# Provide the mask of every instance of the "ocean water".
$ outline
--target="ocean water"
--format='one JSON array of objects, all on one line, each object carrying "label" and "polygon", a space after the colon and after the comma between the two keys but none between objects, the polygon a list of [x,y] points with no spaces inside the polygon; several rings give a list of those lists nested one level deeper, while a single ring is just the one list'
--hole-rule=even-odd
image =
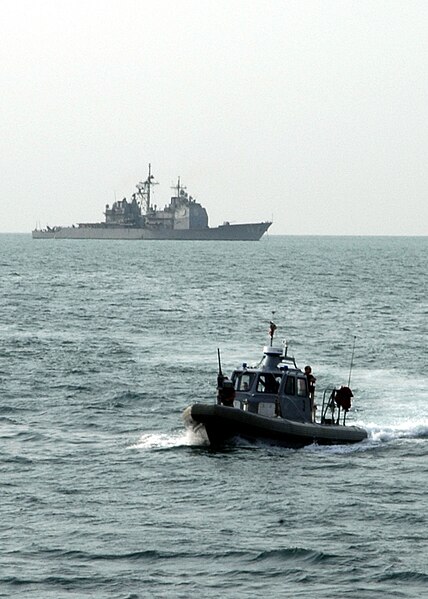
[{"label": "ocean water", "polygon": [[[427,238],[266,237],[259,242],[149,242],[32,240],[28,235],[0,235],[0,596],[24,599],[229,598],[401,599],[428,597],[428,531],[427,254]],[[260,359],[273,310],[278,340],[286,339],[300,367],[310,363],[317,378],[317,391],[330,384],[346,384],[350,373],[355,399],[348,421],[368,427],[370,437],[359,445],[290,450],[239,441],[216,452],[184,430],[180,412],[194,401],[214,401],[218,347],[221,351],[224,371]],[[356,352],[350,368],[354,335]]]}]

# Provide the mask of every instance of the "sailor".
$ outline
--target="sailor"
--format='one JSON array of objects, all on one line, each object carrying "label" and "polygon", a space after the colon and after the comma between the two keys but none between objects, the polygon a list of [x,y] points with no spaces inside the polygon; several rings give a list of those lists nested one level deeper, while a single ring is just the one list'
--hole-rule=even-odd
[{"label": "sailor", "polygon": [[235,398],[235,390],[232,382],[225,376],[221,387],[218,387],[218,403],[229,407],[233,407],[233,403]]},{"label": "sailor", "polygon": [[313,398],[314,397],[315,387],[316,378],[313,376],[311,366],[305,366],[305,367],[304,371],[308,382],[309,395]]},{"label": "sailor", "polygon": [[276,394],[278,391],[279,386],[279,382],[276,379],[272,374],[268,373],[266,376],[265,389],[263,390],[267,393]]},{"label": "sailor", "polygon": [[317,406],[314,402],[315,388],[316,378],[313,376],[311,366],[307,365],[309,366],[305,366],[304,371],[307,379],[311,410],[312,416],[312,420],[315,421],[315,417]]}]

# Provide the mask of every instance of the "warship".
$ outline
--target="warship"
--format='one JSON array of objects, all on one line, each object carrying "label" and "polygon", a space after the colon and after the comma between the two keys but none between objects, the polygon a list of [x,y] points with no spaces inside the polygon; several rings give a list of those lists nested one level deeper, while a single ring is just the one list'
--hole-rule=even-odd
[{"label": "warship", "polygon": [[114,202],[111,207],[107,203],[105,211],[105,222],[93,223],[82,223],[70,226],[48,226],[43,229],[36,227],[32,232],[33,239],[104,239],[135,240],[221,240],[258,241],[273,223],[268,221],[255,223],[233,224],[226,222],[217,227],[209,227],[207,210],[191,196],[182,185],[179,177],[169,204],[162,209],[152,204],[151,191],[155,183],[150,163],[147,180],[136,185],[137,191],[132,195],[131,200],[124,199]]}]

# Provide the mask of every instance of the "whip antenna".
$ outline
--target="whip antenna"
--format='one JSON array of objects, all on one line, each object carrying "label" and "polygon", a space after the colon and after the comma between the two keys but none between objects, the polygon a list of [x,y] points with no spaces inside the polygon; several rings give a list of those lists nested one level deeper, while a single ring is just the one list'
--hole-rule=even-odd
[{"label": "whip antenna", "polygon": [[355,334],[353,340],[353,345],[351,359],[349,375],[348,382],[348,387],[350,387],[351,376],[353,364],[354,354],[356,337]]},{"label": "whip antenna", "polygon": [[220,350],[218,347],[217,351],[218,359],[218,365],[217,384],[217,389],[220,390],[223,388],[223,384],[226,377],[223,375],[222,370],[221,363]]},{"label": "whip antenna", "polygon": [[223,376],[221,365],[221,361],[220,350],[221,349],[217,348],[218,360],[218,372],[219,376]]}]

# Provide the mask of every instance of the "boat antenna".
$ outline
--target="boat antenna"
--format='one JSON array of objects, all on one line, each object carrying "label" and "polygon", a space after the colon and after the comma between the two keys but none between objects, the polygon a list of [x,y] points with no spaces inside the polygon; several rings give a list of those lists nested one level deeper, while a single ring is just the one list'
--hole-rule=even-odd
[{"label": "boat antenna", "polygon": [[348,385],[346,386],[350,387],[351,376],[353,364],[354,354],[356,338],[355,334],[353,338],[353,343],[351,359],[349,375],[348,380]]},{"label": "boat antenna", "polygon": [[222,371],[221,364],[220,349],[218,348],[217,347],[218,365],[218,369],[217,384],[217,388],[222,388],[223,384],[224,378]]},{"label": "boat antenna", "polygon": [[221,361],[220,350],[221,349],[217,348],[218,360],[218,365],[219,375],[222,375]]}]

